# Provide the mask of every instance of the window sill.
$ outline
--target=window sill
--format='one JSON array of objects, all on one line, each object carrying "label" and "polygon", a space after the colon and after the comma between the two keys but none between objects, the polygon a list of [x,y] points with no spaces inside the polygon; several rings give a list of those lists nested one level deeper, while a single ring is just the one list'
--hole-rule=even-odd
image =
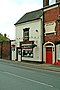
[{"label": "window sill", "polygon": [[45,32],[45,36],[48,34],[52,34],[56,35],[56,31],[52,31],[54,32]]}]

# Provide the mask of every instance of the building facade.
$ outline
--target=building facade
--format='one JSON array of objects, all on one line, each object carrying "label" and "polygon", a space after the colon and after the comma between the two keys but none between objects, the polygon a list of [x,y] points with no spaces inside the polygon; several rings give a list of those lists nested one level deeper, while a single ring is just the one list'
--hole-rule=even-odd
[{"label": "building facade", "polygon": [[16,60],[21,61],[25,60],[26,61],[36,61],[41,62],[42,60],[42,43],[43,39],[42,28],[42,23],[43,25],[42,20],[43,11],[41,10],[37,10],[35,11],[34,11],[27,13],[21,18],[20,19],[15,25],[16,29],[16,41],[15,45],[16,43],[15,48],[15,52],[14,52],[16,56]]},{"label": "building facade", "polygon": [[[60,64],[60,3],[57,3],[55,4],[44,8],[44,39],[43,52],[44,50],[43,56],[45,63],[54,64],[55,63]],[[60,0],[57,0],[57,2],[60,1]]]}]

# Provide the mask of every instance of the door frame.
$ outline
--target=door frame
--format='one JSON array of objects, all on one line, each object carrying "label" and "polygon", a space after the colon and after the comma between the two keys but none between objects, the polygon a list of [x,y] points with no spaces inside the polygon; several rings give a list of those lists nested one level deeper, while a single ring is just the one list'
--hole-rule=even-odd
[{"label": "door frame", "polygon": [[49,42],[46,42],[43,46],[43,60],[46,64],[46,47],[51,47],[52,49],[52,64],[54,64],[55,60],[55,47],[54,43],[47,41]]}]

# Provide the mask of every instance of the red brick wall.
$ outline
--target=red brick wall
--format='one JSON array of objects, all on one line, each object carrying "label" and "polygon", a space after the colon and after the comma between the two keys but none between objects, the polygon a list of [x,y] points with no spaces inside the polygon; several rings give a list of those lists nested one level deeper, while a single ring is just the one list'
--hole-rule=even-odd
[{"label": "red brick wall", "polygon": [[44,21],[45,23],[48,22],[57,20],[57,18],[59,14],[59,8],[53,8],[55,9],[48,10],[46,11],[44,17]]},{"label": "red brick wall", "polygon": [[50,42],[54,42],[59,39],[60,39],[60,24],[57,20],[57,19],[59,16],[60,10],[59,12],[60,7],[56,7],[58,8],[55,8],[45,11],[44,16],[44,23],[54,21],[56,22],[56,35],[52,34],[47,34],[45,37],[45,42],[50,41]]},{"label": "red brick wall", "polygon": [[0,41],[0,58],[10,60],[11,56],[11,45],[10,41],[5,41],[7,42],[3,42],[1,43]]},{"label": "red brick wall", "polygon": [[60,0],[56,0],[56,2],[60,2]]}]

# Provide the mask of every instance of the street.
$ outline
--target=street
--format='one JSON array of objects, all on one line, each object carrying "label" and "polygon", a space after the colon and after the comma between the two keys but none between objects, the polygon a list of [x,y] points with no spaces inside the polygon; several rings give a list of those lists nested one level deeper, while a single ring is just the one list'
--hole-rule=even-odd
[{"label": "street", "polygon": [[3,62],[0,61],[0,90],[60,90],[60,72],[58,72],[46,70],[34,68],[25,66],[17,66],[19,65],[9,63]]}]

